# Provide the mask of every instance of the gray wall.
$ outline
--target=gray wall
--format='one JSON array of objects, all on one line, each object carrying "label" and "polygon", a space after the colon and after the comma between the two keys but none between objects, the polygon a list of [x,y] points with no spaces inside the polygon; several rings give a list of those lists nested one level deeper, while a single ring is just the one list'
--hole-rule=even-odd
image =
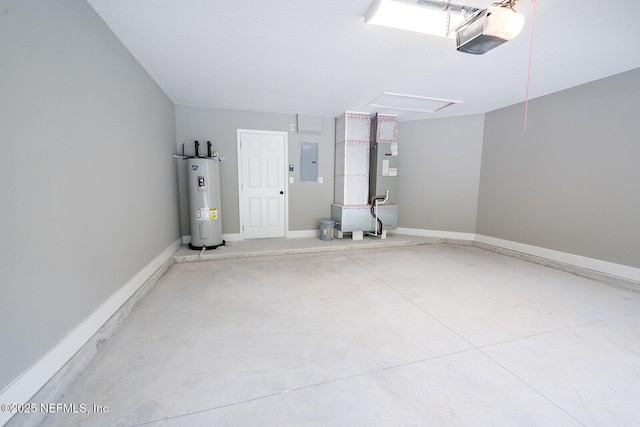
[{"label": "gray wall", "polygon": [[640,97],[640,68],[632,71],[532,100],[529,105],[528,128],[523,130],[524,106],[518,105],[486,114],[477,232],[481,234],[640,268],[640,144],[638,134],[638,101]]},{"label": "gray wall", "polygon": [[171,155],[175,149],[174,106],[85,1],[64,0],[54,1],[14,0],[3,1],[0,16],[0,156],[3,161],[0,170],[0,260],[0,390],[35,362],[179,237],[177,199],[177,176]]},{"label": "gray wall", "polygon": [[399,226],[407,228],[475,233],[484,119],[483,115],[468,116],[405,122],[399,122],[399,163],[398,167],[399,199]]},{"label": "gray wall", "polygon": [[[221,165],[222,227],[225,234],[240,234],[239,213],[237,138],[237,129],[248,129],[287,132],[289,147],[288,154],[289,164],[294,164],[294,171],[288,174],[294,178],[294,184],[289,186],[289,231],[297,231],[318,229],[320,219],[330,218],[330,206],[333,201],[334,139],[335,126],[333,118],[323,118],[322,123],[322,133],[318,135],[308,135],[290,131],[290,124],[296,124],[296,115],[230,110],[176,105],[177,154],[181,152],[183,143],[185,143],[185,154],[192,155],[194,151],[194,141],[199,140],[201,153],[206,153],[206,141],[211,140],[215,151],[225,158]],[[324,177],[324,184],[299,181],[299,142],[319,142],[319,176]],[[182,235],[189,236],[188,197],[186,182],[185,161],[177,160],[175,167],[179,169],[180,183],[180,206]]]},{"label": "gray wall", "polygon": [[[399,123],[399,227],[475,233],[484,118],[483,114],[471,116]],[[181,152],[181,143],[186,143],[185,153],[190,155],[194,153],[193,140],[201,141],[201,150],[207,140],[212,141],[215,150],[225,157],[221,170],[221,184],[223,219],[223,233],[239,233],[237,149],[237,128],[288,132],[290,123],[296,123],[296,115],[265,113],[176,105],[177,152]],[[289,186],[289,231],[300,231],[317,229],[320,220],[330,218],[330,206],[333,201],[335,140],[335,118],[324,118],[322,135],[304,135],[289,131],[289,163],[294,164],[295,172],[288,174],[295,178],[295,184]],[[325,179],[323,184],[299,182],[299,142],[319,142],[319,175]],[[181,234],[189,236],[188,203],[184,162],[176,161],[180,177]]]}]

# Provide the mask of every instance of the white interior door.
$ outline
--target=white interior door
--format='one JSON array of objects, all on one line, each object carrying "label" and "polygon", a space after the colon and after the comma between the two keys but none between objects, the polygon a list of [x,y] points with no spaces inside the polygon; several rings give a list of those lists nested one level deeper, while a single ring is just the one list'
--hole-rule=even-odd
[{"label": "white interior door", "polygon": [[243,238],[254,238],[285,237],[286,231],[287,181],[287,150],[288,136],[286,132],[276,132],[245,130],[238,130],[240,195],[240,217],[242,234]]}]

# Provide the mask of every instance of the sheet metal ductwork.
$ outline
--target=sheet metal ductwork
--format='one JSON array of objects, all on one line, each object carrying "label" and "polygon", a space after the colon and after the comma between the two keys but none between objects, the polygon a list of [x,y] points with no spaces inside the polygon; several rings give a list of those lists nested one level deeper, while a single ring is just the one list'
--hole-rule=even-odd
[{"label": "sheet metal ductwork", "polygon": [[397,228],[398,208],[397,204],[398,148],[398,128],[396,116],[378,114],[372,119],[369,113],[346,112],[336,119],[335,195],[331,210],[332,220],[336,221],[337,237],[343,237],[343,232],[352,233],[352,238],[356,240],[361,239],[365,233],[384,238],[387,230]]}]

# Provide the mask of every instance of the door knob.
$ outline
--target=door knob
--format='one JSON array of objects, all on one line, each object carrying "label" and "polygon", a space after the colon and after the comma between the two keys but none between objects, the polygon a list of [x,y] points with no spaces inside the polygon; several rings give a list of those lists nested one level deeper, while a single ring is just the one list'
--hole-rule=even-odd
[{"label": "door knob", "polygon": [[281,196],[283,193],[284,195],[284,191],[280,191]]}]

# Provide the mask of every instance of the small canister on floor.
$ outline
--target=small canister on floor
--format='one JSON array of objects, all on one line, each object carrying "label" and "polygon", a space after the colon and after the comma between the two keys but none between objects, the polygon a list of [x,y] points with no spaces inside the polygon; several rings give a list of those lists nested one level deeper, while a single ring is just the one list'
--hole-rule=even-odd
[{"label": "small canister on floor", "polygon": [[328,241],[333,240],[334,234],[335,225],[335,221],[331,220],[324,220],[320,221],[320,239],[323,240]]}]

